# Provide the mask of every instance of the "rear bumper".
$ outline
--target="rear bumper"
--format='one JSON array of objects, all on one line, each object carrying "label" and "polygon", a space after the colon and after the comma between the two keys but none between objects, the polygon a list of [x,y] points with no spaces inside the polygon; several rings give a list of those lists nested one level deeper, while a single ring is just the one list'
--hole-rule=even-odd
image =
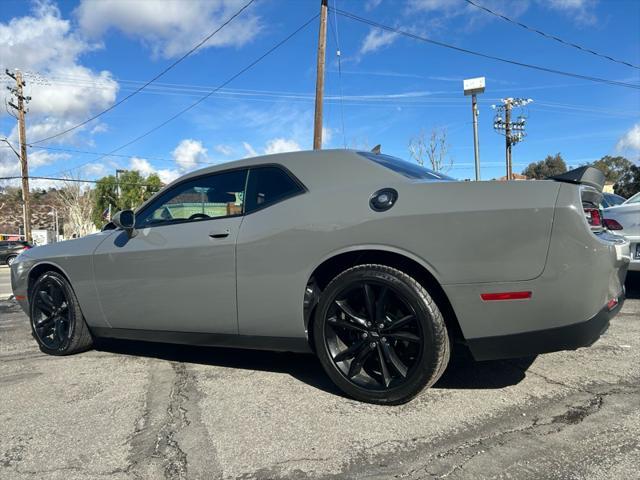
[{"label": "rear bumper", "polygon": [[606,306],[590,319],[586,321],[554,328],[500,336],[469,339],[467,344],[476,360],[490,360],[523,357],[564,350],[573,350],[593,344],[607,329],[610,321],[621,309],[625,299],[624,291],[618,297],[618,303],[611,310]]}]

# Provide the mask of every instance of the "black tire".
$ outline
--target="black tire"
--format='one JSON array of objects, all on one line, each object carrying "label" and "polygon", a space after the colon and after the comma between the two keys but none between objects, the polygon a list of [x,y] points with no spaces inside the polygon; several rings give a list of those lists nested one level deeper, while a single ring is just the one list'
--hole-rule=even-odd
[{"label": "black tire", "polygon": [[30,321],[33,335],[42,351],[47,354],[60,356],[78,353],[90,349],[93,344],[92,336],[82,314],[75,294],[66,278],[57,272],[51,271],[43,274],[37,279],[30,292]]},{"label": "black tire", "polygon": [[9,255],[6,259],[5,261],[6,265],[10,266],[17,257],[17,255]]},{"label": "black tire", "polygon": [[397,269],[382,265],[367,264],[353,267],[336,276],[323,291],[315,315],[313,332],[316,352],[323,367],[335,384],[346,394],[358,400],[370,403],[392,405],[405,403],[438,380],[449,362],[450,342],[444,320],[436,304],[427,291],[417,280]]}]

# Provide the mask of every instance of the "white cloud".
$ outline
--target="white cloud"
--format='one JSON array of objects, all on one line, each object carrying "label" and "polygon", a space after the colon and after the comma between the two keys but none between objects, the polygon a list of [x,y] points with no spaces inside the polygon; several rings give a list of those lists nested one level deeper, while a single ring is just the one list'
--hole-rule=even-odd
[{"label": "white cloud", "polygon": [[539,0],[541,4],[554,10],[562,12],[568,15],[578,23],[586,25],[594,25],[597,21],[597,17],[594,12],[596,1],[594,0]]},{"label": "white cloud", "polygon": [[640,123],[637,123],[620,138],[615,148],[619,151],[634,151],[640,154]]},{"label": "white cloud", "polygon": [[[29,107],[30,111],[29,138],[36,140],[44,136],[56,133],[86,118],[92,114],[111,105],[115,100],[118,89],[118,84],[107,71],[95,72],[79,64],[79,56],[101,46],[86,41],[73,30],[70,22],[62,18],[59,9],[47,1],[36,2],[31,15],[13,18],[6,23],[0,23],[0,45],[2,45],[2,64],[10,69],[18,68],[24,72],[26,84],[25,94],[32,97]],[[0,96],[0,101],[7,97],[8,93],[4,88]],[[95,88],[96,83],[100,85],[100,89]],[[65,137],[72,137],[76,132]]]},{"label": "white cloud", "polygon": [[244,148],[246,152],[248,157],[251,157],[258,156],[258,154],[254,148],[253,149],[252,145],[247,142],[243,142],[243,148]]},{"label": "white cloud", "polygon": [[129,168],[132,170],[136,170],[142,175],[146,177],[152,174],[157,174],[163,184],[168,184],[180,176],[181,172],[175,169],[156,169],[148,160],[138,157],[132,157],[130,160],[130,164]]},{"label": "white cloud", "polygon": [[265,155],[281,153],[292,152],[301,150],[301,148],[297,141],[280,137],[276,137],[267,141],[260,154],[249,142],[243,142],[243,146],[246,152],[245,158],[249,157],[253,157],[261,155]]},{"label": "white cloud", "polygon": [[272,154],[289,152],[301,150],[300,145],[295,141],[291,139],[279,138],[275,138],[268,141],[265,147],[264,152],[266,154]]},{"label": "white cloud", "polygon": [[[168,58],[177,56],[186,52],[235,13],[244,4],[246,0],[165,0],[160,2],[144,0],[102,0],[98,2],[90,0],[82,0],[76,11],[79,23],[84,32],[96,38],[112,28],[117,29],[130,36],[139,39],[152,50],[154,54]],[[260,19],[249,7],[205,44],[204,48],[228,46],[240,47],[250,41],[263,29]]]},{"label": "white cloud", "polygon": [[[16,176],[20,175],[20,162],[18,158],[10,148],[5,148],[5,143],[0,143],[0,177],[11,176]],[[33,176],[33,171],[42,166],[49,165],[61,160],[68,159],[70,155],[62,153],[52,153],[42,150],[37,151],[30,151],[28,157],[31,173]],[[15,148],[17,148],[17,142],[11,141]]]},{"label": "white cloud", "polygon": [[100,163],[90,163],[83,166],[82,169],[83,175],[90,177],[101,177],[107,175],[107,168],[104,164]]},{"label": "white cloud", "polygon": [[387,46],[394,42],[398,36],[398,33],[377,29],[379,28],[372,28],[364,39],[359,53],[364,54],[374,52],[385,46]]},{"label": "white cloud", "polygon": [[221,144],[214,147],[214,150],[223,155],[227,156],[231,155],[234,151],[233,147],[232,147],[228,145]]},{"label": "white cloud", "polygon": [[208,161],[207,149],[203,145],[201,141],[190,139],[183,139],[172,153],[177,165],[183,170],[192,169],[196,167],[200,163]]},{"label": "white cloud", "polygon": [[367,0],[367,2],[365,4],[365,9],[368,11],[370,11],[378,7],[382,2],[382,0]]},{"label": "white cloud", "polygon": [[408,3],[411,9],[427,11],[434,11],[449,10],[458,9],[465,6],[464,5],[461,0],[409,0]]}]

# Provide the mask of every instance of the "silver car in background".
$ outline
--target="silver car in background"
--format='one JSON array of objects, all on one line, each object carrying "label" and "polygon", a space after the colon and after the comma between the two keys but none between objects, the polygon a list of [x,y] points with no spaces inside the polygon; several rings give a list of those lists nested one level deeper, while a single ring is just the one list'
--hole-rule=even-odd
[{"label": "silver car in background", "polygon": [[603,209],[604,223],[607,228],[617,234],[625,237],[630,243],[631,261],[629,266],[629,270],[634,271],[640,271],[640,191],[622,204]]},{"label": "silver car in background", "polygon": [[624,302],[624,282],[629,259],[628,241],[593,225],[601,202],[604,175],[587,166],[545,181],[505,182],[461,182],[385,154],[339,150],[281,154],[241,160],[189,173],[163,189],[135,211],[118,212],[109,229],[80,239],[39,247],[22,253],[11,266],[14,297],[29,316],[35,339],[46,354],[65,355],[88,349],[97,337],[305,352],[313,352],[335,384],[348,395],[367,402],[393,404],[405,402],[438,380],[447,366],[452,342],[465,344],[477,360],[511,358],[586,346],[597,340]]}]

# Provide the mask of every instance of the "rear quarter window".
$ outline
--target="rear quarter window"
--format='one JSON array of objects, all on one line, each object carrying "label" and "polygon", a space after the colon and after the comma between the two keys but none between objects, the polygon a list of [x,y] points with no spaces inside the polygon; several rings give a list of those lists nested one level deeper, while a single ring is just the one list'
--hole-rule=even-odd
[{"label": "rear quarter window", "polygon": [[455,179],[441,173],[428,169],[417,164],[411,163],[393,156],[381,154],[377,154],[370,152],[357,152],[362,156],[378,164],[404,176],[411,179],[415,179],[441,181],[455,181]]},{"label": "rear quarter window", "polygon": [[287,172],[281,168],[276,166],[265,166],[250,169],[247,187],[246,202],[246,212],[249,213],[268,206],[298,194],[304,192],[302,185]]}]

